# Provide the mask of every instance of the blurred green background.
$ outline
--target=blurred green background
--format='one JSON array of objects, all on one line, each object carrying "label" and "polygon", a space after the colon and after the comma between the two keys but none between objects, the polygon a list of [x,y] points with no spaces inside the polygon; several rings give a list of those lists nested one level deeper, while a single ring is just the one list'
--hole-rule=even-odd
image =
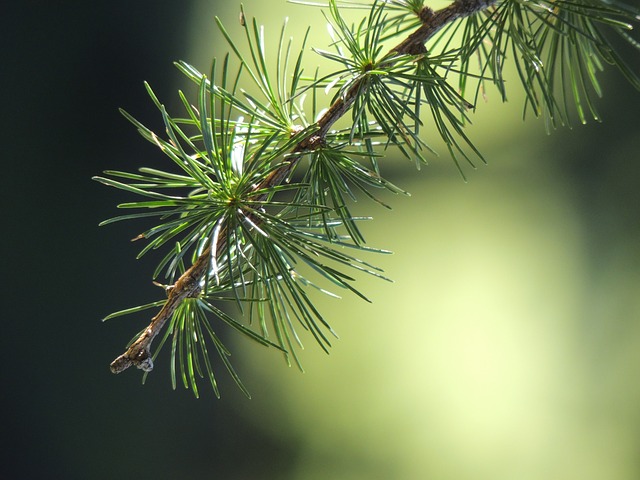
[{"label": "blurred green background", "polygon": [[[122,106],[153,128],[162,122],[143,91],[142,80],[148,80],[169,109],[178,109],[176,90],[186,85],[170,62],[184,58],[206,72],[212,56],[228,51],[213,26],[215,14],[237,31],[239,6],[231,2],[42,2],[25,0],[4,6],[1,21],[3,186],[2,331],[0,338],[2,425],[0,479],[52,478],[77,479],[281,479],[628,480],[640,478],[640,94],[611,72],[604,75],[605,97],[599,104],[604,121],[545,135],[540,121],[520,122],[522,101],[514,82],[509,104],[503,105],[494,91],[479,108],[469,132],[490,163],[467,172],[466,185],[444,154],[418,173],[407,160],[389,158],[387,174],[413,197],[389,197],[393,212],[363,201],[356,209],[375,218],[364,230],[371,245],[391,249],[395,255],[368,259],[382,266],[395,284],[361,278],[358,285],[375,302],[369,305],[354,297],[322,301],[322,309],[341,337],[328,357],[307,338],[302,356],[306,373],[287,368],[279,355],[227,334],[238,370],[254,397],[247,401],[221,370],[222,400],[207,392],[197,401],[188,390],[171,391],[166,354],[144,387],[138,371],[112,376],[107,365],[146,322],[145,317],[99,322],[110,311],[158,298],[149,277],[156,259],[133,260],[139,247],[128,242],[141,228],[125,223],[99,229],[98,222],[113,215],[124,195],[89,180],[104,169],[130,170],[162,160],[116,111]],[[283,17],[290,16],[289,32],[298,37],[311,22],[312,42],[326,43],[324,21],[319,11],[283,2],[246,1],[247,13],[263,22],[275,45]],[[310,51],[305,60],[311,69],[319,61]],[[637,51],[630,63],[640,67]]]}]

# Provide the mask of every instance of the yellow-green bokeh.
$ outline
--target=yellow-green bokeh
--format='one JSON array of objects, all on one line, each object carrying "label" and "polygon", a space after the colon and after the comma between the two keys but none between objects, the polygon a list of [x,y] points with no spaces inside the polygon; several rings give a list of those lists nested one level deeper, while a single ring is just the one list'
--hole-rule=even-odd
[{"label": "yellow-green bokeh", "polygon": [[[405,160],[391,156],[386,172],[413,197],[393,197],[391,213],[363,200],[355,210],[375,218],[365,229],[369,244],[394,251],[394,255],[368,259],[383,267],[394,283],[361,277],[356,285],[374,301],[370,305],[347,293],[342,300],[318,298],[321,310],[340,335],[328,357],[307,336],[301,357],[307,373],[286,368],[279,355],[239,340],[234,347],[244,378],[258,401],[241,409],[271,436],[294,442],[300,450],[291,479],[336,479],[569,480],[619,480],[639,477],[640,419],[637,408],[640,392],[638,387],[640,332],[638,325],[640,275],[635,237],[609,243],[601,262],[593,262],[592,226],[598,222],[586,216],[578,182],[562,169],[563,155],[549,146],[540,121],[520,122],[522,102],[515,77],[510,78],[511,103],[502,105],[496,92],[489,92],[487,104],[480,104],[469,132],[490,162],[476,171],[466,168],[470,180],[465,185],[444,153],[418,175]],[[319,11],[280,2],[247,2],[247,13],[258,16],[275,42],[283,17],[291,16],[290,34],[300,36],[308,24],[312,24],[311,44],[325,42],[324,20]],[[203,2],[196,16],[207,23],[215,12],[230,24],[237,23],[236,7],[215,11]],[[612,158],[638,159],[633,140],[611,152]],[[212,51],[206,43],[195,57],[205,59]],[[306,58],[312,68],[320,61],[310,53]],[[571,141],[570,133],[560,132],[561,138]]]}]

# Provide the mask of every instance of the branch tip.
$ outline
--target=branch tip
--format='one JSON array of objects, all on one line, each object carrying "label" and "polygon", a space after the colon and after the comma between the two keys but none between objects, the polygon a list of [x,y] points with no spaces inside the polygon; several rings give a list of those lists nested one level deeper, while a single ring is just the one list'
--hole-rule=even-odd
[{"label": "branch tip", "polygon": [[153,361],[150,352],[146,348],[140,349],[133,345],[129,350],[115,359],[110,365],[110,369],[113,374],[118,374],[134,365],[138,368],[146,372],[149,372],[153,370]]}]

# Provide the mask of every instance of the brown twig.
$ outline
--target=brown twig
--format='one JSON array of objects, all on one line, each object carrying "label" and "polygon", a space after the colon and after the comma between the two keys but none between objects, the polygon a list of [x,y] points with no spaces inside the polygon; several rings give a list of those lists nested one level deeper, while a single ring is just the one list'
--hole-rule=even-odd
[{"label": "brown twig", "polygon": [[[152,356],[150,350],[152,342],[178,307],[185,299],[199,296],[202,281],[210,265],[211,259],[211,247],[207,247],[194,263],[171,287],[167,288],[168,298],[161,310],[153,317],[149,325],[129,347],[126,352],[115,359],[110,366],[112,372],[118,374],[133,365],[145,371],[151,371],[153,367]],[[457,0],[448,6],[435,12],[426,6],[418,14],[423,24],[402,42],[391,50],[390,54],[406,54],[413,55],[425,53],[425,42],[446,25],[458,19],[465,17],[494,5],[499,0]],[[300,141],[285,162],[256,187],[256,191],[279,185],[287,179],[305,152],[311,151],[321,145],[330,128],[350,109],[358,95],[362,79],[353,84],[345,94],[337,99],[317,122],[318,131]],[[220,235],[216,251],[223,251],[225,235]]]}]

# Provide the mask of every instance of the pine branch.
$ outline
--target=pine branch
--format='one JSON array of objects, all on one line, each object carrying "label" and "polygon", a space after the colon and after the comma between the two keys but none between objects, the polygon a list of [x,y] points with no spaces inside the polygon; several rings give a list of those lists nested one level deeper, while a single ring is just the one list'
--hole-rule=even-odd
[{"label": "pine branch", "polygon": [[[285,42],[286,21],[279,36],[274,72],[267,61],[263,27],[248,21],[241,6],[240,20],[249,46],[249,56],[242,53],[219,20],[215,19],[232,52],[219,62],[214,59],[209,78],[182,61],[176,66],[200,88],[196,106],[179,93],[188,117],[172,118],[147,83],[147,92],[162,115],[168,137],[162,139],[126,112],[122,112],[144,138],[157,146],[183,172],[179,174],[144,167],[137,173],[106,171],[100,182],[145,198],[118,207],[147,210],[110,219],[101,224],[137,218],[158,217],[160,222],[135,238],[149,240],[138,256],[172,242],[175,246],[161,260],[152,277],[165,273],[167,280],[166,299],[114,313],[105,319],[161,307],[149,324],[111,365],[111,371],[118,374],[133,365],[149,373],[163,344],[171,344],[171,375],[175,389],[177,372],[198,397],[197,376],[208,378],[216,395],[220,396],[208,351],[215,351],[238,386],[249,396],[227,358],[230,354],[210,324],[209,315],[260,344],[274,347],[299,364],[295,348],[302,345],[293,324],[306,329],[326,352],[330,344],[328,334],[336,335],[306,293],[310,287],[336,297],[312,280],[306,272],[369,301],[354,286],[345,268],[382,278],[381,270],[345,252],[348,247],[366,252],[390,253],[368,247],[347,203],[359,192],[383,205],[370,190],[378,187],[394,193],[405,193],[379,175],[380,147],[393,146],[419,167],[430,148],[420,135],[421,107],[427,106],[433,122],[463,178],[458,156],[470,163],[483,157],[464,132],[474,105],[463,97],[468,86],[477,81],[475,96],[491,81],[506,101],[503,67],[507,56],[514,63],[526,95],[525,108],[545,118],[547,126],[568,125],[571,105],[583,123],[587,112],[599,120],[592,96],[602,94],[596,76],[605,63],[613,65],[640,91],[640,79],[614,49],[607,36],[611,32],[640,50],[640,44],[629,35],[631,24],[640,20],[640,10],[609,0],[457,0],[436,12],[423,4],[423,0],[375,0],[367,6],[356,0],[329,0],[327,19],[335,51],[313,50],[339,66],[327,76],[303,76],[302,57],[309,31],[296,58],[290,64],[292,43]],[[257,327],[248,328],[215,306],[219,300],[233,300],[251,325],[257,316]],[[348,25],[339,11],[343,8],[367,8],[368,14],[359,24]],[[336,91],[326,110],[317,115],[317,90]],[[243,71],[257,90],[257,95],[240,88]],[[309,162],[301,181],[291,181],[303,158]],[[335,130],[336,122],[351,113],[351,127]],[[232,76],[230,59],[234,54],[240,68]],[[458,89],[449,84],[449,73],[459,76]],[[164,333],[153,354],[150,346],[163,329]],[[312,99],[311,116],[304,100],[310,91]],[[461,33],[460,46],[453,46],[454,34]],[[479,68],[471,68],[473,57]]]},{"label": "pine branch", "polygon": [[[183,273],[173,285],[167,288],[168,299],[157,315],[153,317],[149,325],[129,347],[126,351],[111,363],[110,368],[113,373],[120,373],[133,365],[147,372],[153,369],[151,346],[153,341],[176,310],[185,299],[197,297],[211,260],[211,246],[208,246],[191,267]],[[352,85],[345,95],[339,97],[316,123],[316,132],[299,141],[285,162],[275,170],[261,183],[255,187],[256,191],[267,190],[284,182],[289,176],[305,153],[314,150],[323,144],[327,133],[336,122],[348,112],[357,98],[363,78]],[[418,29],[390,51],[388,56],[413,55],[426,52],[424,45],[432,36],[449,23],[492,6],[498,0],[457,0],[449,6],[435,12],[428,7],[424,7],[419,16],[422,24]],[[225,235],[219,235],[216,251],[220,252],[224,250]],[[266,197],[258,195],[255,199],[256,202],[264,201]]]}]

